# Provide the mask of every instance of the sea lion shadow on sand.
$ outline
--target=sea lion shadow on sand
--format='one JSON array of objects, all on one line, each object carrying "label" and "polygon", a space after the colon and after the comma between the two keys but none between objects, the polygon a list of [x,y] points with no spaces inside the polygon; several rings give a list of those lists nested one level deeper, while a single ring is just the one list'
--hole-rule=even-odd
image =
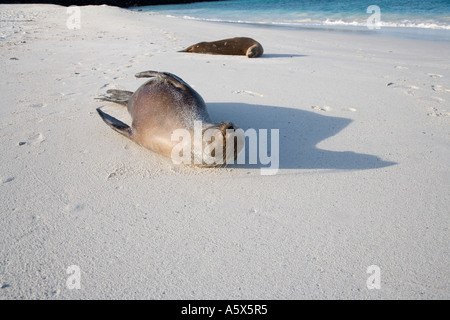
[{"label": "sea lion shadow on sand", "polygon": [[[232,121],[241,123],[243,130],[254,129],[257,133],[261,129],[267,129],[268,155],[271,151],[271,129],[279,129],[279,169],[324,169],[347,170],[363,170],[379,168],[390,166],[397,163],[382,160],[378,156],[347,151],[334,151],[321,149],[316,146],[321,142],[336,135],[349,125],[352,121],[351,119],[321,115],[314,112],[288,108],[240,103],[207,103],[212,119],[228,118]],[[248,139],[247,139],[244,151],[246,163],[228,165],[228,167],[239,168],[268,168],[271,164],[262,164],[258,158],[257,164],[249,164],[249,150]],[[259,133],[258,142],[261,137]]]},{"label": "sea lion shadow on sand", "polygon": [[265,54],[261,57],[260,57],[261,59],[276,58],[292,58],[303,57],[307,57],[307,55],[299,54],[287,54],[271,53],[267,53],[269,54]]}]

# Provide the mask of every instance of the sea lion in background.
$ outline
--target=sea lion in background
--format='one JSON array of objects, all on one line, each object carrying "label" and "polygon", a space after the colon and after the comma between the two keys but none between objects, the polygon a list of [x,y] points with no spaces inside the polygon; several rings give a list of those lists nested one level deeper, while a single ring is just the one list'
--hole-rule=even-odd
[{"label": "sea lion in background", "polygon": [[202,42],[192,45],[185,49],[178,52],[189,52],[206,54],[229,55],[245,55],[249,58],[261,57],[264,51],[262,45],[253,39],[245,37],[237,37],[235,38],[225,39],[212,42]]},{"label": "sea lion in background", "polygon": [[[191,134],[185,143],[190,144],[188,149],[191,154],[182,154],[187,157],[191,164],[202,166],[219,166],[233,159],[236,160],[239,153],[243,147],[243,137],[235,133],[238,128],[230,122],[212,123],[204,101],[200,95],[184,81],[175,75],[166,72],[146,71],[134,75],[138,78],[150,77],[150,80],[139,87],[135,92],[120,90],[107,90],[108,95],[97,99],[127,105],[128,111],[132,119],[131,127],[97,108],[98,113],[106,124],[116,131],[142,146],[160,154],[170,157],[174,160],[172,151],[175,146],[180,144],[179,140],[173,141],[172,133],[178,129],[183,129]],[[221,138],[223,149],[218,152],[207,147],[204,137],[206,131],[213,132],[213,138],[208,141],[214,141]],[[200,147],[196,147],[195,141],[190,139],[197,137]],[[201,125],[200,130],[195,130],[199,124]],[[200,138],[197,132],[200,131]],[[216,129],[211,131],[207,129]]]}]

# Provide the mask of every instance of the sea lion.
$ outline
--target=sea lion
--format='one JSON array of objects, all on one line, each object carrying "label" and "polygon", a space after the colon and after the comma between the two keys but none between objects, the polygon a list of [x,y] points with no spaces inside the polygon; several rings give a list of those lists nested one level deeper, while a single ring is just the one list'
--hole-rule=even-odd
[{"label": "sea lion", "polygon": [[178,52],[189,52],[206,54],[229,55],[245,55],[249,58],[253,58],[262,56],[264,50],[261,44],[251,38],[243,37],[237,37],[233,38],[221,40],[211,42],[202,42],[192,45],[185,49]]},{"label": "sea lion", "polygon": [[[204,100],[196,91],[180,78],[170,73],[164,72],[146,71],[134,75],[138,78],[150,78],[150,80],[139,87],[135,92],[120,90],[107,90],[108,96],[97,98],[106,101],[110,101],[127,106],[128,111],[132,119],[132,127],[107,114],[99,108],[96,109],[104,122],[116,131],[140,145],[148,149],[171,158],[176,163],[188,163],[200,166],[216,167],[237,159],[237,156],[243,147],[243,142],[245,138],[240,135],[241,130],[235,131],[239,128],[230,122],[213,123],[208,113]],[[180,132],[187,135],[173,135]]]}]

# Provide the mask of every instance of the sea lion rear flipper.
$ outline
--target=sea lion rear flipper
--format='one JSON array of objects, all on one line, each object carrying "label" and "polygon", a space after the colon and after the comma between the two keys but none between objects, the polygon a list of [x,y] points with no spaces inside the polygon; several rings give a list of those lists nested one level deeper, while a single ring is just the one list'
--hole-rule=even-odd
[{"label": "sea lion rear flipper", "polygon": [[147,71],[146,71],[135,74],[135,77],[140,78],[145,78],[160,77],[160,79],[163,79],[167,81],[174,86],[183,90],[186,90],[187,88],[186,84],[182,79],[175,75],[168,72]]},{"label": "sea lion rear flipper", "polygon": [[143,71],[145,72],[140,72],[136,74],[135,75],[136,78],[149,78],[158,76],[160,73],[161,72],[153,71]]},{"label": "sea lion rear flipper", "polygon": [[111,89],[106,91],[108,95],[107,95],[97,98],[96,99],[104,101],[113,102],[126,106],[133,93],[134,92],[123,90]]},{"label": "sea lion rear flipper", "polygon": [[132,139],[132,130],[128,125],[113,117],[105,113],[99,108],[96,109],[103,121],[107,124],[114,130],[119,133],[129,138],[130,139]]}]

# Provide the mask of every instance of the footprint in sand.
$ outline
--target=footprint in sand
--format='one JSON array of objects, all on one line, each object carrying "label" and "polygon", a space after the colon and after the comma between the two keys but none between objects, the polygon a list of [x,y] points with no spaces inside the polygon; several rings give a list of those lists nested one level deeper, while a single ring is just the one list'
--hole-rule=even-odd
[{"label": "footprint in sand", "polygon": [[438,117],[446,117],[450,116],[450,112],[448,112],[444,110],[439,110],[438,108],[434,107],[430,109],[430,110],[427,114],[427,116]]},{"label": "footprint in sand", "polygon": [[65,206],[64,209],[67,212],[78,212],[82,211],[85,207],[85,205],[83,204],[76,204],[70,203]]},{"label": "footprint in sand", "polygon": [[41,144],[45,139],[44,135],[41,133],[35,133],[31,135],[24,141],[21,141],[16,145],[20,146],[27,145],[31,145],[36,146]]},{"label": "footprint in sand", "polygon": [[14,179],[15,181],[15,177],[8,177],[1,180],[2,185],[3,184],[5,184],[13,181]]},{"label": "footprint in sand", "polygon": [[343,108],[342,111],[346,111],[355,112],[357,111],[357,109],[349,107],[347,108]]},{"label": "footprint in sand", "polygon": [[426,97],[422,97],[419,99],[427,102],[441,103],[445,102],[445,99],[439,97],[433,96],[424,96]]},{"label": "footprint in sand", "polygon": [[42,108],[47,106],[47,104],[43,103],[37,103],[29,105],[30,108]]},{"label": "footprint in sand", "polygon": [[107,179],[116,179],[116,180],[125,175],[129,173],[130,170],[123,166],[119,166],[121,167],[118,167],[108,174]]},{"label": "footprint in sand", "polygon": [[332,109],[331,107],[327,106],[312,106],[310,107],[314,110],[328,112],[326,111],[331,111]]},{"label": "footprint in sand", "polygon": [[445,88],[440,85],[431,85],[432,90],[438,92],[449,92],[450,94],[450,89]]},{"label": "footprint in sand", "polygon": [[397,89],[403,89],[405,94],[406,94],[414,96],[415,95],[415,91],[421,89],[417,86],[413,85],[405,85],[393,83],[394,82],[389,82],[386,86]]},{"label": "footprint in sand", "polygon": [[405,70],[409,69],[407,68],[409,67],[400,66],[399,65],[395,66],[396,69]]},{"label": "footprint in sand", "polygon": [[265,95],[255,92],[254,92],[247,90],[235,90],[237,91],[233,91],[233,93],[238,94],[243,94],[253,96],[263,97]]},{"label": "footprint in sand", "polygon": [[432,78],[443,78],[443,75],[438,74],[428,73],[427,75]]},{"label": "footprint in sand", "polygon": [[408,89],[404,91],[406,92],[404,93],[414,96],[415,94],[415,90],[419,90],[420,89],[419,87],[414,85],[412,85],[405,87]]},{"label": "footprint in sand", "polygon": [[45,139],[44,135],[41,133],[36,133],[28,137],[28,143],[32,144],[33,145],[40,145]]}]

